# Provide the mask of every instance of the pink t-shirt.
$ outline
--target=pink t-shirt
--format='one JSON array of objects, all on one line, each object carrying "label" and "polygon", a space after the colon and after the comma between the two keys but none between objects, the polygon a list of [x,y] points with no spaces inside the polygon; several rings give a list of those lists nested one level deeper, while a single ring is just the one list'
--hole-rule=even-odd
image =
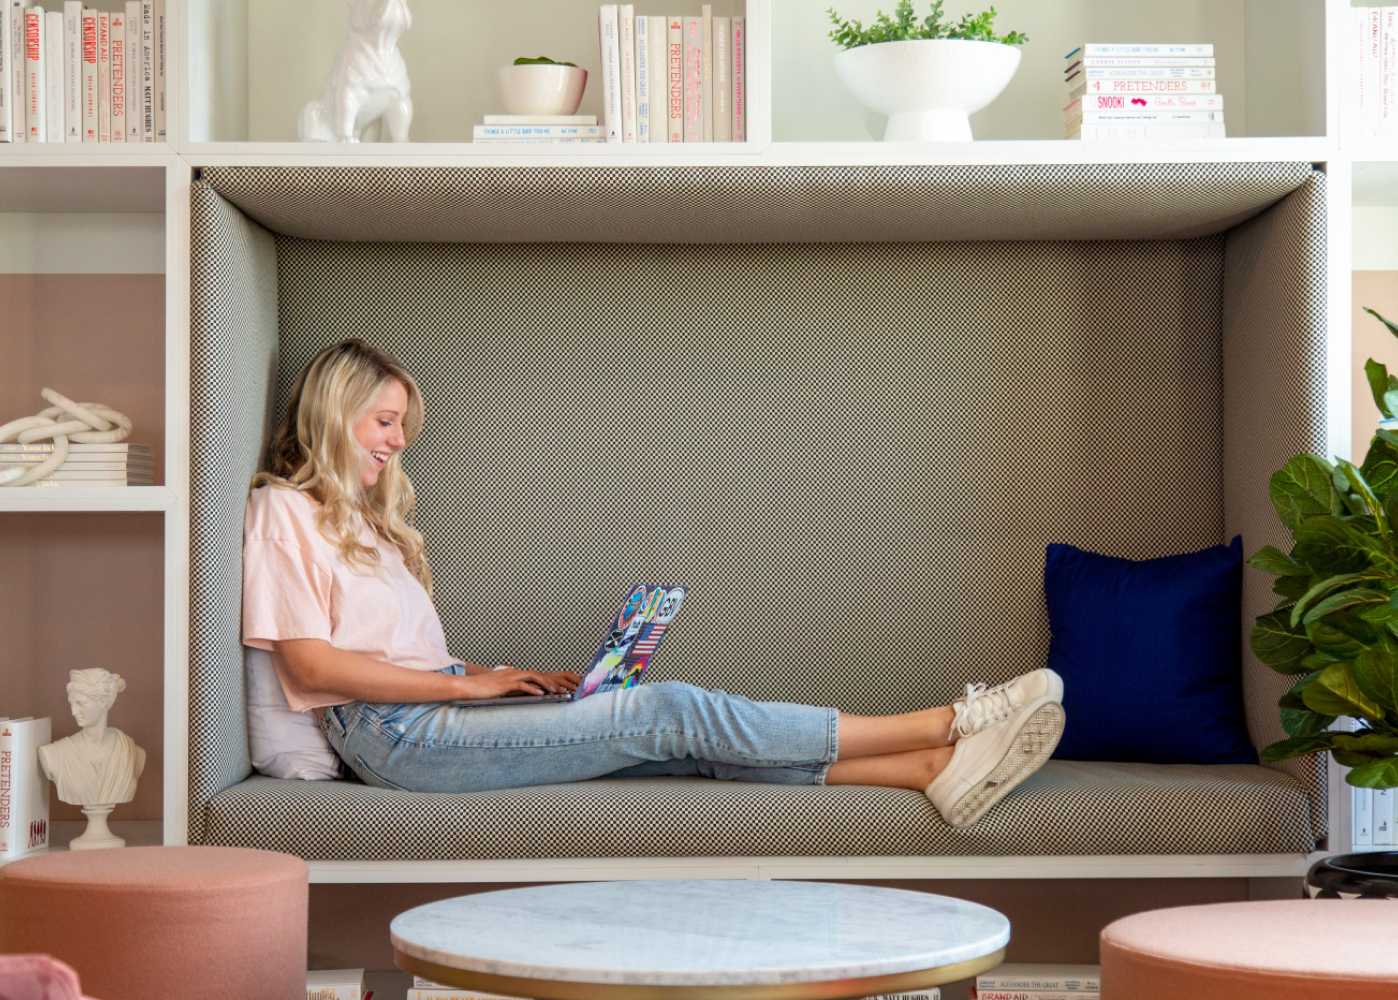
[{"label": "pink t-shirt", "polygon": [[[447,649],[440,620],[425,589],[407,569],[397,547],[377,537],[366,524],[361,530],[360,541],[378,548],[381,562],[377,570],[349,566],[316,526],[317,501],[304,492],[268,485],[253,490],[246,506],[243,563],[243,641],[246,645],[274,652],[273,641],[306,638],[323,639],[338,648],[366,655],[403,667],[436,671],[454,662]],[[347,699],[326,692],[294,693],[276,656],[279,678],[291,709],[301,711],[342,703]]]}]

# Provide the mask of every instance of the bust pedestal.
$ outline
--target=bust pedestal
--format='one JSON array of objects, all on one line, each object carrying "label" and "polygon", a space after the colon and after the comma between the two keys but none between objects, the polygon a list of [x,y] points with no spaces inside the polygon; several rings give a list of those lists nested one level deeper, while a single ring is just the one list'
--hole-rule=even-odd
[{"label": "bust pedestal", "polygon": [[113,804],[82,806],[82,812],[87,817],[88,823],[83,833],[68,844],[71,850],[89,850],[125,847],[125,840],[115,835],[110,831],[107,818],[116,806]]}]

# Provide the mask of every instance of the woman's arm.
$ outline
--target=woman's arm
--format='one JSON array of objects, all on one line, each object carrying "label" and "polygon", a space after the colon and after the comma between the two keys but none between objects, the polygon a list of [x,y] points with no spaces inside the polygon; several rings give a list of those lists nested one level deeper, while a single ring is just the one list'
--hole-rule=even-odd
[{"label": "woman's arm", "polygon": [[480,668],[464,677],[401,667],[369,656],[340,649],[321,639],[297,639],[273,642],[291,683],[299,691],[333,695],[349,700],[383,703],[418,703],[506,696],[513,694],[567,693],[573,690],[579,681],[576,674],[535,672],[510,669],[491,671]]}]

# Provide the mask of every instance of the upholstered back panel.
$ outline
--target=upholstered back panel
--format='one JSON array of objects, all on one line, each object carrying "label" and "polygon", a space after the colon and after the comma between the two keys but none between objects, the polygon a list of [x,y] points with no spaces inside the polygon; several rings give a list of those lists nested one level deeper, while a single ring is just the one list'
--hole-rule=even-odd
[{"label": "upholstered back panel", "polygon": [[251,773],[246,726],[240,611],[242,535],[247,486],[268,433],[278,354],[278,288],[275,239],[204,184],[194,184],[191,211],[191,461],[189,746],[189,839],[192,844],[201,841],[206,801],[217,792]]},{"label": "upholstered back panel", "polygon": [[[1225,521],[1228,532],[1243,534],[1249,555],[1269,544],[1290,552],[1291,536],[1280,522],[1269,499],[1269,477],[1298,452],[1327,453],[1325,175],[1316,172],[1307,183],[1268,212],[1229,232],[1226,247],[1223,354],[1226,391],[1224,433]],[[1249,729],[1259,747],[1284,738],[1277,702],[1291,681],[1262,664],[1252,653],[1247,637],[1256,618],[1276,606],[1271,576],[1245,566],[1243,601],[1243,663]],[[1325,756],[1313,755],[1281,765],[1310,789],[1316,838],[1324,838],[1326,830]]]}]

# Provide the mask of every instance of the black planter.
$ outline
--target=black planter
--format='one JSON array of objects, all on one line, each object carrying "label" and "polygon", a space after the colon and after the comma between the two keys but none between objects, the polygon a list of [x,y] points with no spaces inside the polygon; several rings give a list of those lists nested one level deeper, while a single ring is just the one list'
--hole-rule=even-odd
[{"label": "black planter", "polygon": [[1338,855],[1316,862],[1309,870],[1306,877],[1307,892],[1313,898],[1343,898],[1398,899],[1398,852],[1370,852]]}]

